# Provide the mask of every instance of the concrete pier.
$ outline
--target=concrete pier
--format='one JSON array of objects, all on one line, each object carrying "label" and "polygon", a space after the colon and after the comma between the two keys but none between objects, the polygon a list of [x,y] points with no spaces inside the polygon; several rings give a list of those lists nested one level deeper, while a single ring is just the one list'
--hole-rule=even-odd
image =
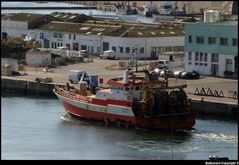
[{"label": "concrete pier", "polygon": [[62,86],[63,84],[50,83],[46,83],[26,80],[17,79],[5,78],[1,78],[1,89],[6,89],[19,91],[24,92],[25,95],[32,94],[36,94],[50,96],[54,96],[54,95],[53,91],[52,91],[56,84],[57,85]]},{"label": "concrete pier", "polygon": [[[237,120],[238,116],[238,104],[229,102],[224,102],[218,101],[218,102],[210,100],[207,100],[195,98],[192,98],[190,110],[194,112],[195,113],[197,117],[204,116],[216,116],[224,118],[229,119]],[[23,80],[16,78],[5,77],[1,77],[1,89],[5,89],[21,91],[25,93],[25,95],[34,94],[44,95],[49,96],[55,96],[52,90],[55,86],[56,85],[63,86],[66,84],[60,83],[46,83],[27,80]]]},{"label": "concrete pier", "polygon": [[199,99],[192,98],[191,105],[190,109],[195,113],[196,117],[211,116],[217,117],[221,117],[227,119],[239,120],[238,119],[238,104],[237,104],[230,102],[217,102],[210,100],[211,101],[207,100]]}]

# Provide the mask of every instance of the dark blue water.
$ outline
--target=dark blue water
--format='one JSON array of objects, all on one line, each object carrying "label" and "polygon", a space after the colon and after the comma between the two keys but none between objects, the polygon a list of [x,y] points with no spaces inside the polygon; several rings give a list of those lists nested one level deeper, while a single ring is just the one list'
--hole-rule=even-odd
[{"label": "dark blue water", "polygon": [[[70,10],[54,9],[56,10],[51,9],[51,10],[15,10],[3,10],[0,12],[7,13],[12,12],[16,13],[23,12],[32,13],[49,14],[53,12],[59,11],[62,12],[82,13],[89,15],[90,14],[97,15],[106,14],[111,15],[115,15],[115,12],[108,12],[97,10]],[[37,7],[44,6],[48,7],[53,6],[61,6],[65,7],[78,6],[82,6],[84,5],[75,4],[71,4],[59,2],[51,2],[45,3],[27,2],[8,2],[4,1],[6,2],[1,2],[2,7],[28,7],[26,6],[33,7]]]},{"label": "dark blue water", "polygon": [[207,119],[197,119],[194,130],[183,130],[174,132],[173,137],[171,132],[160,132],[111,127],[99,125],[65,121],[59,118],[65,114],[63,108],[58,100],[54,98],[34,97],[17,96],[2,94],[1,102],[2,130],[1,144],[2,148],[2,159],[75,159],[73,160],[84,159],[90,160],[99,159],[105,159],[109,160],[120,159],[134,159],[183,160],[207,160],[209,155],[225,156],[232,160],[237,160],[238,150],[238,127],[237,123],[226,121]]},{"label": "dark blue water", "polygon": [[[114,12],[98,10],[72,10],[68,9],[68,10],[57,9],[53,10],[52,9],[50,10],[1,10],[1,13],[20,13],[18,12],[27,13],[34,13],[45,14],[49,14],[57,11],[60,12],[67,12],[83,14],[95,16],[93,15],[116,15],[116,13]],[[2,7],[25,7],[30,6],[30,7],[49,6],[63,6],[67,7],[76,6],[82,6],[84,5],[75,4],[71,4],[59,2],[38,3],[34,2],[10,2],[4,1],[0,3]],[[137,21],[146,22],[153,22],[153,19],[151,18],[138,16],[137,19]]]}]

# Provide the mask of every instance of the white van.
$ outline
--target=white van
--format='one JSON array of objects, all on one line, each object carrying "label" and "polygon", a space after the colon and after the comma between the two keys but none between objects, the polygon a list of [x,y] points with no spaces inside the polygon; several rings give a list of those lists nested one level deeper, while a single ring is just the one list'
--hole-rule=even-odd
[{"label": "white van", "polygon": [[100,58],[105,59],[116,59],[117,57],[117,55],[115,51],[113,50],[106,50],[108,51],[104,51],[102,55],[100,55]]},{"label": "white van", "polygon": [[159,69],[164,69],[162,68],[168,67],[168,63],[170,63],[166,60],[158,60],[157,63]]},{"label": "white van", "polygon": [[69,74],[68,75],[68,80],[72,83],[76,84],[80,81],[85,81],[89,83],[90,79],[89,80],[89,76],[85,71],[81,70],[70,70]]}]

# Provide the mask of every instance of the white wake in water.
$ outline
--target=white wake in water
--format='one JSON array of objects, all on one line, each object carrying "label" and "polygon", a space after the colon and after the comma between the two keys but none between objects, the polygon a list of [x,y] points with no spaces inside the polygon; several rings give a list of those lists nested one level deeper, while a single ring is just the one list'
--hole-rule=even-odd
[{"label": "white wake in water", "polygon": [[237,144],[238,142],[238,138],[237,136],[222,134],[224,133],[215,133],[211,132],[208,132],[204,133],[195,133],[192,135],[199,137],[207,139],[211,141],[226,142],[226,143]]}]

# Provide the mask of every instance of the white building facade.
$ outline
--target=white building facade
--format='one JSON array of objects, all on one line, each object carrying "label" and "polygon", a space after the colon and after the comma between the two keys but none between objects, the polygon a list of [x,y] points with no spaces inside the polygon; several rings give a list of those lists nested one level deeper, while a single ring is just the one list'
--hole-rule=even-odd
[{"label": "white building facade", "polygon": [[51,22],[49,21],[57,20],[57,18],[48,15],[29,13],[18,13],[14,14],[6,14],[1,17],[1,39],[14,38],[18,37],[23,38],[24,38],[27,36],[29,28],[30,29],[34,29],[39,26],[46,23]]},{"label": "white building facade", "polygon": [[52,61],[51,53],[48,51],[40,51],[37,49],[30,51],[26,53],[26,61],[27,65],[37,67],[45,67],[49,65],[51,65]]},{"label": "white building facade", "polygon": [[[119,58],[130,58],[133,56],[137,56],[137,58],[149,58],[153,55],[157,56],[166,51],[178,51],[177,48],[184,52],[184,33],[183,29],[177,29],[177,28],[169,30],[167,28],[161,29],[157,28],[150,30],[132,30],[132,36],[130,31],[118,32],[117,31],[115,35],[114,32],[121,28],[121,26],[100,26],[86,24],[68,23],[54,22],[43,26],[37,29],[32,29],[28,31],[28,35],[33,38],[39,41],[43,48],[48,48],[67,47],[71,50],[86,50],[90,53],[95,54],[102,54],[106,50],[113,50],[117,53]],[[66,28],[71,25],[72,30]],[[129,33],[128,36],[124,36],[124,33]],[[78,29],[88,29],[86,30],[80,30]]]},{"label": "white building facade", "polygon": [[194,70],[198,71],[201,75],[208,75],[224,77],[227,74],[237,74],[238,72],[238,26],[237,22],[227,22],[223,23],[190,23],[185,25],[185,67],[186,71],[190,71]]},{"label": "white building facade", "polygon": [[5,20],[2,19],[1,22],[1,31],[2,35],[1,39],[7,38],[10,37],[18,37],[23,38],[27,35],[28,31],[28,23],[23,21],[19,21]]}]

